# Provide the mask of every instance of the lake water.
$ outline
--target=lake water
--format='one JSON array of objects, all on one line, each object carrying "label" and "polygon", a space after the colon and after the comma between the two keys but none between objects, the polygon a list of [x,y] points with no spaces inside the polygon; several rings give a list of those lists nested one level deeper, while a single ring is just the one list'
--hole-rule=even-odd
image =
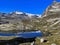
[{"label": "lake water", "polygon": [[38,31],[35,31],[31,32],[25,32],[15,33],[17,34],[13,33],[0,33],[0,36],[15,36],[25,38],[29,38],[38,37],[42,37],[43,33],[42,35],[42,32]]}]

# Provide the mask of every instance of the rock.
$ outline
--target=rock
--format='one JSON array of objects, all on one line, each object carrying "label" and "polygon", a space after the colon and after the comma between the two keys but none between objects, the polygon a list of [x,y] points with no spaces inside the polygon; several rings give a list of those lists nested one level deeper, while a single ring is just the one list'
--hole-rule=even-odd
[{"label": "rock", "polygon": [[41,38],[40,41],[41,43],[49,41],[47,39],[43,38]]},{"label": "rock", "polygon": [[50,44],[53,45],[57,45],[54,43]]}]

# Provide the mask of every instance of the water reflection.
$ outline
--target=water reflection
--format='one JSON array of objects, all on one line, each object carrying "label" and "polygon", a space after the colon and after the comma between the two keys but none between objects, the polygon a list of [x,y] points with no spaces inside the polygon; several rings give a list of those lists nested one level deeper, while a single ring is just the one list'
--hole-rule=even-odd
[{"label": "water reflection", "polygon": [[17,37],[19,38],[15,38],[10,40],[0,40],[0,45],[18,45],[22,43],[26,43],[35,41],[35,38],[25,38]]}]

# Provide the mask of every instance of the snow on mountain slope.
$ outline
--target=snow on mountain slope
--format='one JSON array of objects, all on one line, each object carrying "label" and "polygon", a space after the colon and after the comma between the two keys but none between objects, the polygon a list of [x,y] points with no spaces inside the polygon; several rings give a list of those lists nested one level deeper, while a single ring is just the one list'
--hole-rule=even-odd
[{"label": "snow on mountain slope", "polygon": [[[35,19],[36,18],[40,18],[41,16],[41,15],[28,13],[16,11],[15,12],[5,13],[0,13],[0,18],[4,19],[5,21],[5,19],[10,20],[20,20],[29,19],[27,20],[34,18]],[[6,15],[6,16],[5,17],[5,15]]]},{"label": "snow on mountain slope", "polygon": [[19,16],[19,15],[23,17],[26,16],[24,17],[34,18],[38,18],[39,17],[40,19],[41,15],[37,14],[33,14],[29,13],[21,12],[16,11],[16,12],[9,13],[13,15],[14,13],[14,16]]},{"label": "snow on mountain slope", "polygon": [[23,14],[23,12],[19,12],[17,11],[14,13],[19,14]]}]

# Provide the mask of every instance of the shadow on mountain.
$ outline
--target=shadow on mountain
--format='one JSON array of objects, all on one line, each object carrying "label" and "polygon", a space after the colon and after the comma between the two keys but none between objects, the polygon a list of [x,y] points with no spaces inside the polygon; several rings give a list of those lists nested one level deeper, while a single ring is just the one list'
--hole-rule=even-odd
[{"label": "shadow on mountain", "polygon": [[26,43],[35,41],[35,38],[25,38],[17,37],[19,38],[15,38],[10,40],[0,40],[0,45],[18,45],[22,43]]}]

